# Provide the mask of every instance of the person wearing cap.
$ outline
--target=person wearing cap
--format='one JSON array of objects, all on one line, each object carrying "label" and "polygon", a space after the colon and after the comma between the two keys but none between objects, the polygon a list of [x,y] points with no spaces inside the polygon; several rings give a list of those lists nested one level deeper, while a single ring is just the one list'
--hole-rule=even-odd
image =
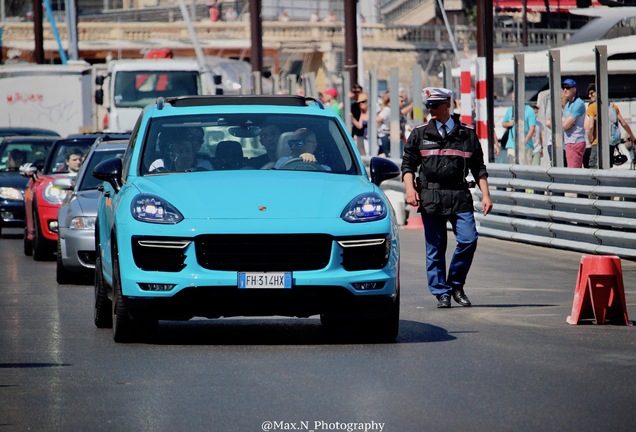
[{"label": "person wearing cap", "polygon": [[[431,116],[429,122],[415,128],[410,135],[405,146],[401,170],[406,192],[406,201],[411,205],[417,207],[423,220],[426,248],[426,266],[429,291],[438,299],[437,308],[451,308],[451,296],[461,306],[472,306],[463,288],[476,250],[478,237],[475,221],[472,195],[466,178],[469,173],[476,179],[482,194],[481,210],[485,216],[491,211],[493,206],[488,187],[488,175],[481,146],[472,126],[461,124],[458,116],[450,113],[452,91],[444,88],[425,88],[425,105]],[[447,232],[447,222],[451,223],[457,244],[447,271],[446,266]]]},{"label": "person wearing cap", "polygon": [[326,105],[342,118],[342,109],[340,103],[337,99],[338,93],[336,88],[330,87],[323,91],[322,93],[325,99]]},{"label": "person wearing cap", "polygon": [[563,141],[565,152],[567,167],[572,168],[582,168],[586,146],[584,122],[586,109],[583,100],[577,94],[576,82],[572,79],[565,79],[562,83],[562,93],[567,102],[563,108],[562,123],[563,134],[564,136]]}]

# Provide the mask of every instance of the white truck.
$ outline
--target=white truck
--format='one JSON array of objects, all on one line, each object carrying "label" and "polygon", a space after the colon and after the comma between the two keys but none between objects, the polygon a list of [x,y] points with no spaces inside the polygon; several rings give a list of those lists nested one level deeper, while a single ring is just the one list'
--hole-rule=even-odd
[{"label": "white truck", "polygon": [[155,101],[157,97],[165,97],[206,94],[210,88],[208,83],[202,81],[201,69],[197,61],[193,59],[128,59],[124,60],[113,60],[108,63],[106,75],[96,75],[96,84],[95,99],[96,105],[105,105],[107,114],[100,119],[100,127],[106,130],[117,132],[126,132],[132,130],[139,115],[145,106]]},{"label": "white truck", "polygon": [[75,133],[96,130],[97,110],[93,103],[93,68],[87,63],[80,62],[66,65],[47,65],[25,64],[3,65],[0,70],[0,125],[8,127],[36,127],[54,130],[63,136]]},{"label": "white truck", "polygon": [[201,67],[201,62],[191,58],[156,58],[112,60],[107,63],[107,69],[104,74],[97,73],[95,99],[96,105],[106,107],[106,114],[101,116],[98,123],[101,129],[117,132],[131,131],[143,107],[155,101],[157,97],[165,97],[223,93],[228,94],[249,92],[251,88],[249,78],[251,69],[248,62],[219,57],[205,57],[201,60],[205,65]]}]

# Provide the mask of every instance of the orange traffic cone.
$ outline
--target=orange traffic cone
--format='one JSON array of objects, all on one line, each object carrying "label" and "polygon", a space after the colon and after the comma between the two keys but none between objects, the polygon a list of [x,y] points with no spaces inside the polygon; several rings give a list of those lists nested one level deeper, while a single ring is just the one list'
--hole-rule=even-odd
[{"label": "orange traffic cone", "polygon": [[598,324],[604,324],[606,320],[616,324],[631,325],[627,313],[620,257],[614,256],[583,256],[580,263],[571,315],[567,317],[567,324],[579,324],[583,320],[593,320]]}]

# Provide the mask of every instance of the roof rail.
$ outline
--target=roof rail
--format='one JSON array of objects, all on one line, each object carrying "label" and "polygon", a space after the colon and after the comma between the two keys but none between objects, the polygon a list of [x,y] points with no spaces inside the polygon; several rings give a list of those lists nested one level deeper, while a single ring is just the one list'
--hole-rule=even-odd
[{"label": "roof rail", "polygon": [[189,107],[215,105],[266,105],[289,106],[306,106],[310,104],[315,104],[324,109],[323,105],[319,100],[309,97],[304,97],[293,95],[207,95],[203,96],[190,96],[168,97],[163,100],[175,107]]}]

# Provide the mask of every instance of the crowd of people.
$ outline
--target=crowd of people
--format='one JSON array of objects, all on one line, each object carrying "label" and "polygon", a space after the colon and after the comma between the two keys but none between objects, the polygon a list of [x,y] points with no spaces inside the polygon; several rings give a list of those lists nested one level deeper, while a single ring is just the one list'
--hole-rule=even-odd
[{"label": "crowd of people", "polygon": [[[372,114],[369,110],[370,104],[368,94],[363,92],[362,86],[354,82],[349,93],[349,98],[351,102],[349,113],[351,117],[352,128],[351,133],[361,155],[371,155],[371,142],[369,138],[369,121],[375,120],[377,134],[375,138],[377,142],[378,151],[377,155],[381,156],[398,158],[402,156],[404,144],[408,136],[407,124],[413,113],[413,103],[408,100],[405,89],[399,88],[398,101],[400,132],[400,148],[392,151],[390,139],[391,105],[391,95],[388,91],[382,94],[378,102],[379,110]],[[331,109],[342,118],[344,114],[344,105],[339,99],[338,90],[331,86],[318,94],[319,98],[323,104]]]},{"label": "crowd of people", "polygon": [[[565,166],[572,168],[598,168],[597,110],[596,105],[596,88],[594,84],[590,84],[587,88],[587,94],[589,101],[587,107],[579,92],[576,80],[567,77],[562,83],[561,88],[562,123],[564,156]],[[525,162],[534,165],[540,165],[545,149],[552,158],[551,145],[551,137],[544,146],[544,127],[548,133],[551,129],[551,121],[547,118],[544,124],[538,120],[537,115],[540,108],[536,105],[524,104],[524,134]],[[610,168],[618,159],[614,156],[620,151],[616,148],[622,141],[620,127],[624,130],[627,135],[626,148],[630,149],[634,147],[635,136],[631,128],[620,112],[619,107],[612,103],[608,110],[608,116],[610,131],[609,153],[610,157],[609,164]],[[513,107],[510,107],[504,117],[501,125],[506,129],[506,133],[499,141],[497,162],[515,164],[515,133],[513,113]]]}]

